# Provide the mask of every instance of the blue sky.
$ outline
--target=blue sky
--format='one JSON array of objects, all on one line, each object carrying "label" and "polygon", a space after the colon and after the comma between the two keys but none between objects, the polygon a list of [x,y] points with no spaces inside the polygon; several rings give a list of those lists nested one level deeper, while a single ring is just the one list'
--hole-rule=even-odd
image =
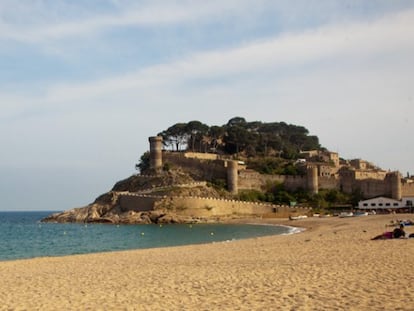
[{"label": "blue sky", "polygon": [[222,125],[234,116],[241,116],[250,121],[280,121],[305,126],[311,134],[319,137],[322,145],[348,159],[363,158],[384,168],[414,174],[414,146],[411,137],[414,132],[414,1],[385,1],[307,0],[300,1],[242,0],[187,0],[177,1],[99,0],[80,1],[58,0],[0,0],[0,180],[1,210],[61,210],[84,205],[93,201],[96,196],[109,190],[115,182],[134,173],[134,166],[142,153],[148,149],[147,137],[155,134],[178,122],[198,120],[211,125]]}]

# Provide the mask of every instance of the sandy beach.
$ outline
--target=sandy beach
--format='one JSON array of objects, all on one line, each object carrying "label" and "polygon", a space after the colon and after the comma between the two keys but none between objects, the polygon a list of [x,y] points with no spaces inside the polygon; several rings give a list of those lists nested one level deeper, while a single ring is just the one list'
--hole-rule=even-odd
[{"label": "sandy beach", "polygon": [[[374,236],[383,232],[391,220],[412,218],[412,214],[403,215],[397,214],[347,218],[311,218],[295,221],[265,220],[269,223],[280,223],[306,228],[304,232],[286,236],[275,236],[228,242],[167,248],[153,249],[0,262],[0,310],[414,310],[414,274],[414,239],[369,240]],[[414,227],[407,226],[405,232],[414,233]]]}]

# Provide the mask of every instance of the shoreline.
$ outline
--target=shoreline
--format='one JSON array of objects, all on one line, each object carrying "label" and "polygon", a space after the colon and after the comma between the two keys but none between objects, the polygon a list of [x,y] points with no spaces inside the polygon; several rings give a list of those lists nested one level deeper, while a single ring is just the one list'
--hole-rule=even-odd
[{"label": "shoreline", "polygon": [[[5,309],[32,309],[53,310],[58,308],[70,310],[89,309],[159,310],[261,310],[265,309],[298,310],[375,310],[379,309],[410,310],[414,302],[414,294],[411,289],[414,278],[411,274],[414,264],[414,239],[370,241],[372,237],[385,231],[390,220],[412,218],[414,214],[397,214],[342,218],[310,218],[299,220],[262,219],[257,222],[306,228],[299,234],[275,235],[225,242],[145,249],[54,257],[44,257],[0,262],[1,285],[0,298]],[[406,233],[414,233],[414,226],[406,227]]]},{"label": "shoreline", "polygon": [[[89,251],[84,247],[72,249],[59,248],[59,244],[64,245],[68,243],[76,245],[77,238],[82,239],[82,235],[88,233],[84,232],[70,232],[70,229],[63,230],[64,234],[68,233],[71,237],[71,241],[60,241],[56,244],[55,251],[46,251],[42,254],[35,252],[21,253],[21,257],[14,256],[10,257],[5,256],[0,256],[0,262],[6,261],[27,260],[46,257],[46,258],[61,257],[102,253],[110,253],[122,251],[129,251],[182,246],[200,245],[213,243],[228,242],[239,240],[243,240],[266,236],[294,234],[301,231],[297,228],[281,224],[246,221],[237,221],[228,222],[224,221],[192,224],[126,224],[121,225],[115,224],[92,224],[92,226],[103,226],[110,230],[112,236],[116,232],[116,237],[109,240],[99,248],[91,248]],[[142,243],[133,243],[123,247],[118,247],[119,240],[123,238],[122,232],[128,235],[128,231],[111,231],[117,227],[135,227],[136,233],[140,237],[149,235],[150,239]],[[159,233],[158,227],[165,227],[172,228],[176,226],[183,228],[172,232],[169,230],[163,233]],[[179,237],[187,227],[191,227],[193,231],[185,233],[189,236],[194,235],[193,238],[182,239]],[[102,233],[104,234],[95,237],[104,239],[108,231]],[[178,232],[178,238],[171,239],[167,236],[173,236]],[[81,226],[83,224],[75,223],[69,223],[69,225]],[[38,245],[42,248],[50,243],[42,243]],[[275,229],[266,229],[263,227],[275,227]],[[63,226],[68,224],[61,224],[57,223],[56,226]],[[225,227],[225,231],[221,231],[221,227]],[[195,230],[199,225],[201,229]],[[93,236],[91,231],[88,236]],[[207,231],[202,227],[208,227]],[[39,226],[43,223],[38,222]],[[165,240],[160,243],[161,239]]]}]

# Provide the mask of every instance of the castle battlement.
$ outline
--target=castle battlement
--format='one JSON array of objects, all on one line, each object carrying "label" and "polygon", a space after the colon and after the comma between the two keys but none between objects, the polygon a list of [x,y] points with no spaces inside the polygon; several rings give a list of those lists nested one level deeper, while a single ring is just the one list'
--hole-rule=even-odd
[{"label": "castle battlement", "polygon": [[303,214],[310,213],[312,209],[309,207],[293,207],[286,205],[276,205],[268,203],[243,201],[227,199],[195,196],[167,196],[122,192],[118,194],[118,200],[121,210],[145,211],[161,209],[172,210],[178,214],[186,216],[219,216],[242,215],[257,215],[281,213],[285,213],[287,218],[290,214],[299,213]]}]

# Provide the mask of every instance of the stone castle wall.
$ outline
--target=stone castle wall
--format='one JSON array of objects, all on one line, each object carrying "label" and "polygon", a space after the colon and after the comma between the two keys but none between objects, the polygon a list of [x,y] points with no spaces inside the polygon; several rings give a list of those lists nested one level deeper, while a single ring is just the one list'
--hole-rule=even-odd
[{"label": "stone castle wall", "polygon": [[142,196],[126,195],[121,195],[120,194],[118,203],[121,209],[121,211],[133,211],[137,212],[144,211],[149,211],[154,209],[155,203],[156,202],[160,200],[160,197],[154,196],[140,195]]},{"label": "stone castle wall", "polygon": [[188,152],[185,152],[184,155],[184,157],[189,158],[191,158],[203,160],[218,160],[219,158],[219,156],[217,154],[209,153]]},{"label": "stone castle wall", "polygon": [[375,171],[365,170],[367,171],[361,170],[356,170],[355,173],[355,179],[358,180],[374,179],[379,180],[383,180],[386,178],[387,174],[387,172],[383,171]]},{"label": "stone castle wall", "polygon": [[407,197],[413,197],[414,195],[414,183],[403,183],[401,187],[402,187],[402,196]]},{"label": "stone castle wall", "polygon": [[[375,178],[365,179],[355,179],[351,176],[346,175],[342,177],[330,176],[318,176],[318,188],[330,190],[333,189],[339,189],[349,194],[358,189],[362,192],[365,198],[370,198],[380,196],[394,197],[398,195],[398,185],[396,185],[396,177],[392,178],[392,173],[385,178],[381,179],[382,173],[375,175]],[[252,170],[239,171],[239,189],[249,190],[253,189],[258,190],[263,190],[268,183],[283,183],[286,189],[290,191],[296,190],[300,188],[304,189],[308,189],[307,180],[306,176],[271,175],[261,174]],[[414,183],[405,183],[401,185],[401,190],[400,192],[402,196],[414,196]]]},{"label": "stone castle wall", "polygon": [[392,173],[384,176],[382,172],[377,174],[371,173],[365,176],[367,178],[361,179],[362,175],[358,173],[358,178],[356,178],[354,170],[346,173],[341,174],[340,178],[339,187],[342,191],[349,194],[356,190],[360,190],[362,193],[364,198],[371,198],[381,196],[393,197],[393,188],[399,186],[393,184],[398,180],[391,178]]},{"label": "stone castle wall", "polygon": [[227,170],[225,166],[225,162],[222,160],[214,160],[194,158],[189,158],[185,153],[171,152],[167,152],[163,151],[163,163],[170,163],[173,165],[178,166],[196,180],[203,180],[212,181],[216,179],[221,179],[226,180],[227,176]]},{"label": "stone castle wall", "polygon": [[303,215],[312,213],[312,209],[304,207],[291,207],[283,205],[278,205],[232,200],[198,197],[176,196],[157,196],[129,193],[119,194],[119,203],[121,210],[125,211],[130,210],[137,211],[147,211],[157,209],[164,209],[174,211],[177,215],[201,217],[246,216],[260,216],[287,217],[291,215],[299,214]]},{"label": "stone castle wall", "polygon": [[[318,189],[337,189],[349,194],[358,189],[362,192],[365,198],[369,198],[379,196],[387,196],[399,199],[403,196],[414,196],[414,186],[406,183],[401,185],[401,178],[393,173],[388,173],[384,171],[364,170],[342,170],[338,177],[335,175],[318,172],[315,179],[314,173],[312,177],[304,176],[272,175],[260,174],[254,171],[246,169],[247,170],[239,170],[237,175],[231,175],[237,182],[236,189],[245,190],[263,190],[268,183],[282,183],[288,191],[292,191],[302,188],[316,193]],[[213,181],[219,179],[228,182],[227,160],[219,159],[219,156],[214,154],[206,154],[162,151],[162,163],[180,167],[184,171],[197,180]],[[313,170],[308,169],[308,174]]]},{"label": "stone castle wall", "polygon": [[238,179],[238,185],[240,190],[263,190],[268,183],[285,183],[285,176],[277,175],[269,175],[261,174],[253,170],[248,169],[239,172]]},{"label": "stone castle wall", "polygon": [[409,184],[401,184],[401,175],[397,172],[391,172],[384,176],[386,178],[380,179],[381,174],[370,178],[353,180],[344,179],[343,182],[347,182],[347,191],[351,192],[358,189],[360,190],[365,198],[371,198],[381,196],[389,197],[397,200],[401,200],[402,196],[408,196],[414,194],[414,187],[406,186]]},{"label": "stone castle wall", "polygon": [[372,179],[369,179],[365,180],[359,180],[355,181],[354,186],[356,188],[360,189],[360,190],[363,194],[364,197],[373,197],[384,196],[391,197],[391,190],[388,183],[383,180]]},{"label": "stone castle wall", "polygon": [[[303,189],[307,189],[308,183],[307,176],[303,176],[297,175],[295,176],[285,175],[285,178],[284,185],[285,183],[285,188],[290,191],[294,191],[301,188]],[[280,177],[284,175],[279,175]]]},{"label": "stone castle wall", "polygon": [[246,190],[263,190],[267,184],[271,183],[279,183],[284,184],[287,190],[295,190],[299,188],[306,188],[307,183],[306,177],[297,175],[298,176],[280,175],[273,175],[261,174],[253,170],[248,169],[239,172],[239,189]]},{"label": "stone castle wall", "polygon": [[[302,188],[303,189],[307,189],[307,177],[298,175],[293,176],[287,175],[271,175],[261,174],[253,170],[247,169],[239,172],[239,189],[248,190],[263,190],[268,183],[279,183],[284,184],[286,189],[292,191]],[[318,179],[318,184],[320,189],[339,189],[339,185],[340,183],[339,179],[334,176],[319,176]]]},{"label": "stone castle wall", "polygon": [[[339,177],[333,176],[318,176],[318,189],[339,189],[349,194],[358,189],[362,192],[365,198],[370,198],[380,196],[395,197],[399,194],[405,196],[414,196],[414,184],[406,184],[401,185],[401,191],[397,191],[398,185],[395,185],[396,179],[392,174],[385,175],[381,172],[376,173],[370,172],[366,177],[370,176],[371,178],[362,179],[363,173],[358,174],[358,178],[353,174],[344,174]],[[294,191],[301,188],[308,189],[308,183],[307,176],[271,175],[261,174],[253,170],[245,169],[238,172],[238,190],[264,190],[269,183],[282,183],[288,191]],[[220,179],[227,180],[225,161],[221,160],[203,160],[191,158],[187,158],[177,153],[164,153],[166,161],[170,161],[176,165],[187,168],[189,173],[194,177],[196,171],[199,180],[206,180],[211,181],[215,179]]]},{"label": "stone castle wall", "polygon": [[321,189],[325,189],[329,190],[334,189],[339,189],[340,187],[340,181],[337,177],[333,176],[320,176],[318,180],[319,180],[319,188]]}]

